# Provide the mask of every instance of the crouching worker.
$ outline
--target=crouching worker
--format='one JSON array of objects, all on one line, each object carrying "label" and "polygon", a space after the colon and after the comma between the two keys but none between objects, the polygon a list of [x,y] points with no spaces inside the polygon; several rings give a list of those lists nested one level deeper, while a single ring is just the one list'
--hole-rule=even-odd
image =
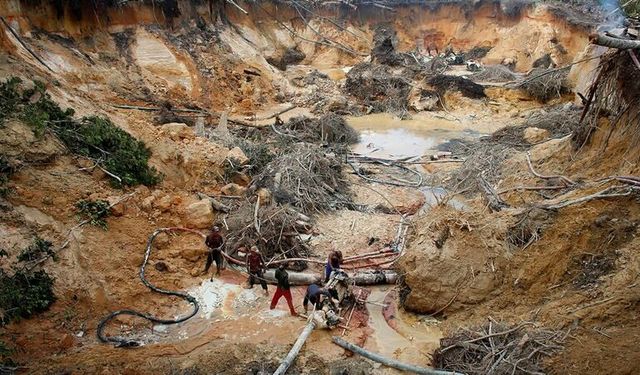
[{"label": "crouching worker", "polygon": [[308,286],[303,302],[305,313],[308,312],[308,301],[315,305],[316,310],[320,310],[325,300],[330,306],[333,310],[337,311],[336,306],[331,297],[330,292],[326,289],[321,287],[316,284],[312,284]]},{"label": "crouching worker", "polygon": [[277,288],[275,293],[271,302],[270,309],[273,310],[282,296],[284,296],[286,300],[292,316],[297,316],[295,309],[292,302],[292,297],[290,289],[290,285],[286,268],[286,263],[282,263],[278,268],[275,273],[275,277],[277,281]]},{"label": "crouching worker", "polygon": [[[223,267],[222,251],[224,244],[224,240],[221,234],[218,226],[213,226],[210,233],[206,236],[205,243],[209,250],[205,267],[204,274],[206,274],[214,260],[216,264],[216,276],[220,276],[220,272]],[[210,280],[213,281],[213,274]]]},{"label": "crouching worker", "polygon": [[310,301],[315,307],[311,317],[316,324],[316,328],[320,329],[324,329],[326,328],[331,329],[339,325],[341,319],[339,315],[339,311],[336,307],[336,305],[332,299],[328,290],[315,284],[311,284],[307,289],[307,293],[303,302],[305,312],[308,312],[307,305]]},{"label": "crouching worker", "polygon": [[268,296],[268,291],[266,281],[263,276],[265,265],[264,261],[256,245],[251,247],[249,252],[246,257],[246,263],[247,271],[249,275],[248,282],[248,288],[251,289],[256,282],[256,279],[260,284],[264,291],[266,296]]}]

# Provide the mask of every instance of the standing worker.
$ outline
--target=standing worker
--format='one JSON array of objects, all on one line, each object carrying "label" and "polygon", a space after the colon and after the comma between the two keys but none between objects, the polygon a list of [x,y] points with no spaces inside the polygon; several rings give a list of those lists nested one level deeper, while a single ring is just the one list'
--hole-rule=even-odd
[{"label": "standing worker", "polygon": [[293,305],[291,292],[290,289],[290,285],[286,268],[287,267],[286,263],[281,263],[275,273],[275,277],[277,281],[277,288],[275,293],[271,302],[270,309],[273,310],[282,296],[284,296],[286,300],[292,316],[298,316]]},{"label": "standing worker", "polygon": [[249,252],[246,257],[246,263],[247,271],[249,274],[248,284],[249,284],[248,288],[251,289],[255,283],[256,279],[261,285],[264,291],[266,296],[268,296],[268,291],[266,282],[263,276],[263,272],[265,267],[264,261],[256,245],[251,247]]},{"label": "standing worker", "polygon": [[[206,274],[214,260],[216,264],[216,276],[219,276],[222,268],[223,268],[222,249],[224,245],[224,240],[221,234],[218,226],[213,226],[210,233],[206,236],[205,243],[209,250],[205,267],[204,274]],[[210,280],[213,281],[213,274]]]},{"label": "standing worker", "polygon": [[325,283],[329,281],[331,274],[334,269],[339,269],[343,261],[342,251],[337,250],[331,252],[328,257],[327,262],[325,266]]},{"label": "standing worker", "polygon": [[321,310],[323,300],[327,299],[333,310],[337,311],[336,305],[333,301],[330,293],[327,289],[323,288],[316,284],[311,284],[307,289],[307,291],[303,301],[303,306],[306,314],[308,310],[307,306],[309,301],[314,305],[317,310]]}]

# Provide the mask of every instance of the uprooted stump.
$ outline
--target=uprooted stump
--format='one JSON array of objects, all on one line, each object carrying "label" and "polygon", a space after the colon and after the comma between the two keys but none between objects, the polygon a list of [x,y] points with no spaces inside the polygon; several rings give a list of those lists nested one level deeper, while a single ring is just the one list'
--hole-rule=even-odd
[{"label": "uprooted stump", "polygon": [[402,56],[396,52],[396,46],[398,42],[397,33],[391,24],[380,24],[375,29],[373,40],[374,45],[371,52],[374,61],[381,64],[393,66],[401,65],[404,60]]},{"label": "uprooted stump", "polygon": [[494,321],[490,321],[483,326],[472,329],[462,329],[447,337],[440,340],[441,347],[434,352],[433,359],[435,367],[471,375],[498,374],[523,374],[544,373],[543,360],[563,349],[563,344],[568,332],[537,329],[526,329],[532,323],[524,323],[516,326],[512,326]]},{"label": "uprooted stump", "polygon": [[345,122],[344,117],[333,113],[329,113],[319,118],[310,118],[302,116],[292,118],[286,123],[280,126],[286,134],[299,140],[311,143],[320,142],[326,144],[336,144],[349,145],[359,142],[359,133]]},{"label": "uprooted stump", "polygon": [[435,88],[440,95],[444,95],[447,91],[459,91],[463,96],[475,99],[481,99],[486,97],[484,87],[468,79],[463,77],[443,75],[439,74],[432,77],[427,80],[427,83]]},{"label": "uprooted stump", "polygon": [[543,103],[560,96],[570,91],[569,85],[567,81],[568,70],[561,70],[537,68],[531,71],[525,80],[520,84],[520,88],[535,99]]},{"label": "uprooted stump", "polygon": [[283,205],[288,204],[305,214],[318,213],[351,205],[352,199],[352,194],[348,183],[343,174],[343,164],[336,155],[313,145],[302,143],[292,144],[292,151],[282,154],[269,163],[259,175],[255,176],[253,186],[255,188],[265,188],[272,192],[275,203]]},{"label": "uprooted stump", "polygon": [[411,87],[408,80],[403,77],[393,74],[388,66],[363,62],[356,65],[347,73],[345,88],[347,92],[358,100],[364,105],[370,107],[372,113],[389,112],[405,112],[408,104],[408,98]]}]

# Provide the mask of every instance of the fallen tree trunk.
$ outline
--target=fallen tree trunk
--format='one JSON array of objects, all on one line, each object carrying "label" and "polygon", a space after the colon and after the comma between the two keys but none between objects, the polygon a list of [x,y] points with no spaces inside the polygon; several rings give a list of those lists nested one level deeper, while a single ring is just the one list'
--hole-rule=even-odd
[{"label": "fallen tree trunk", "polygon": [[299,336],[291,349],[285,358],[280,365],[272,375],[281,375],[285,374],[289,367],[290,367],[300,351],[305,342],[315,327],[315,322],[312,318],[307,324]]},{"label": "fallen tree trunk", "polygon": [[375,353],[369,351],[348,342],[337,336],[333,336],[332,341],[343,348],[364,357],[387,366],[397,369],[423,375],[463,375],[458,373],[425,368],[403,363],[396,360],[387,358]]},{"label": "fallen tree trunk", "polygon": [[611,48],[622,49],[640,49],[640,40],[629,40],[616,38],[600,34],[593,34],[589,36],[589,38],[591,43],[594,44]]}]

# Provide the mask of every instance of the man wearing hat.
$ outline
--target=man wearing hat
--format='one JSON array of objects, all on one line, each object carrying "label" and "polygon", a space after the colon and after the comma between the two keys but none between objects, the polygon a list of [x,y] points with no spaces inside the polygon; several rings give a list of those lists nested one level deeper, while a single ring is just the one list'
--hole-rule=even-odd
[{"label": "man wearing hat", "polygon": [[264,278],[263,273],[265,266],[265,264],[257,246],[253,245],[255,246],[251,246],[250,250],[246,257],[246,263],[247,271],[249,274],[248,285],[249,283],[249,288],[253,288],[253,286],[257,280],[261,285],[264,291],[266,296],[268,296],[268,291],[266,281]]},{"label": "man wearing hat", "polygon": [[[221,270],[223,265],[222,253],[222,249],[224,245],[224,240],[221,234],[218,226],[213,226],[210,232],[205,239],[205,243],[208,247],[209,251],[204,272],[206,274],[214,260],[216,264],[216,276],[219,276]],[[213,275],[210,280],[213,281]]]}]

